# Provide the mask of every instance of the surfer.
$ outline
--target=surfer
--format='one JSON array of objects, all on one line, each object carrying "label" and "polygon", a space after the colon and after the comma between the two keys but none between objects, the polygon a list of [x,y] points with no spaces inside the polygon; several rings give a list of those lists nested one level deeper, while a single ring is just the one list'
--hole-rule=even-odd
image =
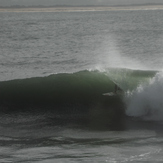
[{"label": "surfer", "polygon": [[111,92],[105,93],[102,95],[108,96],[112,96],[119,95],[123,94],[123,91],[115,82],[114,91],[115,92]]},{"label": "surfer", "polygon": [[121,91],[123,90],[116,85],[118,84],[115,84],[115,88],[114,93],[117,94],[117,91]]}]

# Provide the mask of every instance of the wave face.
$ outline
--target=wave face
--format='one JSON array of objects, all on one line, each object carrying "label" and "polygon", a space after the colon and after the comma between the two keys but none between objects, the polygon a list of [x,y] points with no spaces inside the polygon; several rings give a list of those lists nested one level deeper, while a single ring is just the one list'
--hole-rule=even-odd
[{"label": "wave face", "polygon": [[0,82],[0,104],[8,106],[19,106],[23,107],[30,106],[52,106],[87,105],[100,100],[103,92],[109,91],[113,91],[113,87],[114,83],[109,79],[109,77],[104,74],[97,71],[82,71],[77,73],[67,74],[69,73],[56,74],[45,77],[38,77],[26,79],[20,79],[8,81]]},{"label": "wave face", "polygon": [[[81,111],[83,112],[87,111],[93,115],[97,115],[102,114],[106,115],[106,110],[110,110],[109,115],[114,115],[116,117],[124,112],[126,107],[126,114],[129,116],[141,116],[147,114],[149,111],[152,115],[154,111],[155,112],[159,113],[157,108],[161,108],[162,104],[161,95],[163,89],[162,86],[163,77],[158,72],[154,71],[149,71],[135,70],[115,68],[109,68],[104,72],[96,71],[98,70],[90,71],[86,70],[74,73],[66,73],[54,74],[49,76],[43,77],[37,77],[25,79],[19,79],[7,81],[0,82],[0,111],[4,112],[13,111],[31,111],[35,110],[42,111],[47,111],[49,110],[65,112]],[[104,96],[101,94],[108,92],[113,92],[114,90],[115,83],[125,92],[124,95],[110,96]]]}]

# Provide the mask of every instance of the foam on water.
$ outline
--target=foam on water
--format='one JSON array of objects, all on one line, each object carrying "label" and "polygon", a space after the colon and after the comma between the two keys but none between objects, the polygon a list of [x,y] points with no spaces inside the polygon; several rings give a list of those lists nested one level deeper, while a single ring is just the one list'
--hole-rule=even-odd
[{"label": "foam on water", "polygon": [[150,79],[148,84],[142,84],[137,87],[137,89],[129,93],[128,94],[126,98],[127,109],[126,110],[126,114],[130,116],[139,117],[143,117],[144,120],[161,121],[163,120],[163,98],[162,100],[163,92],[163,72],[159,72],[151,79]]}]

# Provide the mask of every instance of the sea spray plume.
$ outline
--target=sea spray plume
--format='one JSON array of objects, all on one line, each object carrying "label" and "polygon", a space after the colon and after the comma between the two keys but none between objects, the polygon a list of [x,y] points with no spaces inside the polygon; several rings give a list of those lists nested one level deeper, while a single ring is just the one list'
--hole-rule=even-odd
[{"label": "sea spray plume", "polygon": [[145,120],[158,121],[159,121],[163,120],[163,98],[162,100],[163,92],[163,72],[159,72],[152,79],[151,78],[147,84],[143,84],[139,85],[135,91],[128,93],[128,94],[126,98],[127,100],[126,99],[127,108],[126,113],[128,116],[141,117]]},{"label": "sea spray plume", "polygon": [[120,46],[120,42],[123,41],[119,39],[116,35],[108,33],[110,34],[108,35],[106,35],[103,39],[102,43],[100,43],[98,49],[96,49],[95,53],[98,55],[94,58],[96,58],[97,66],[103,67],[104,69],[112,67],[113,68],[122,68],[135,69],[139,69],[143,70],[147,69],[146,64],[145,66],[144,61],[142,65],[142,59],[141,61],[136,58],[132,55],[132,59],[130,52],[128,53],[124,52],[124,50],[122,46]]}]

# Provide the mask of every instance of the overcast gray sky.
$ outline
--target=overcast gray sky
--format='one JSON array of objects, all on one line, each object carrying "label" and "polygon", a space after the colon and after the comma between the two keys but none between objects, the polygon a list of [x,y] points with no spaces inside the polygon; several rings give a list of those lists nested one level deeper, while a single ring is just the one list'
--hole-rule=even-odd
[{"label": "overcast gray sky", "polygon": [[163,4],[163,0],[0,0],[0,6],[4,6],[19,5],[33,6],[38,5],[43,5],[47,6],[54,5],[85,5],[121,5],[132,4],[136,4],[153,3],[159,3]]}]

